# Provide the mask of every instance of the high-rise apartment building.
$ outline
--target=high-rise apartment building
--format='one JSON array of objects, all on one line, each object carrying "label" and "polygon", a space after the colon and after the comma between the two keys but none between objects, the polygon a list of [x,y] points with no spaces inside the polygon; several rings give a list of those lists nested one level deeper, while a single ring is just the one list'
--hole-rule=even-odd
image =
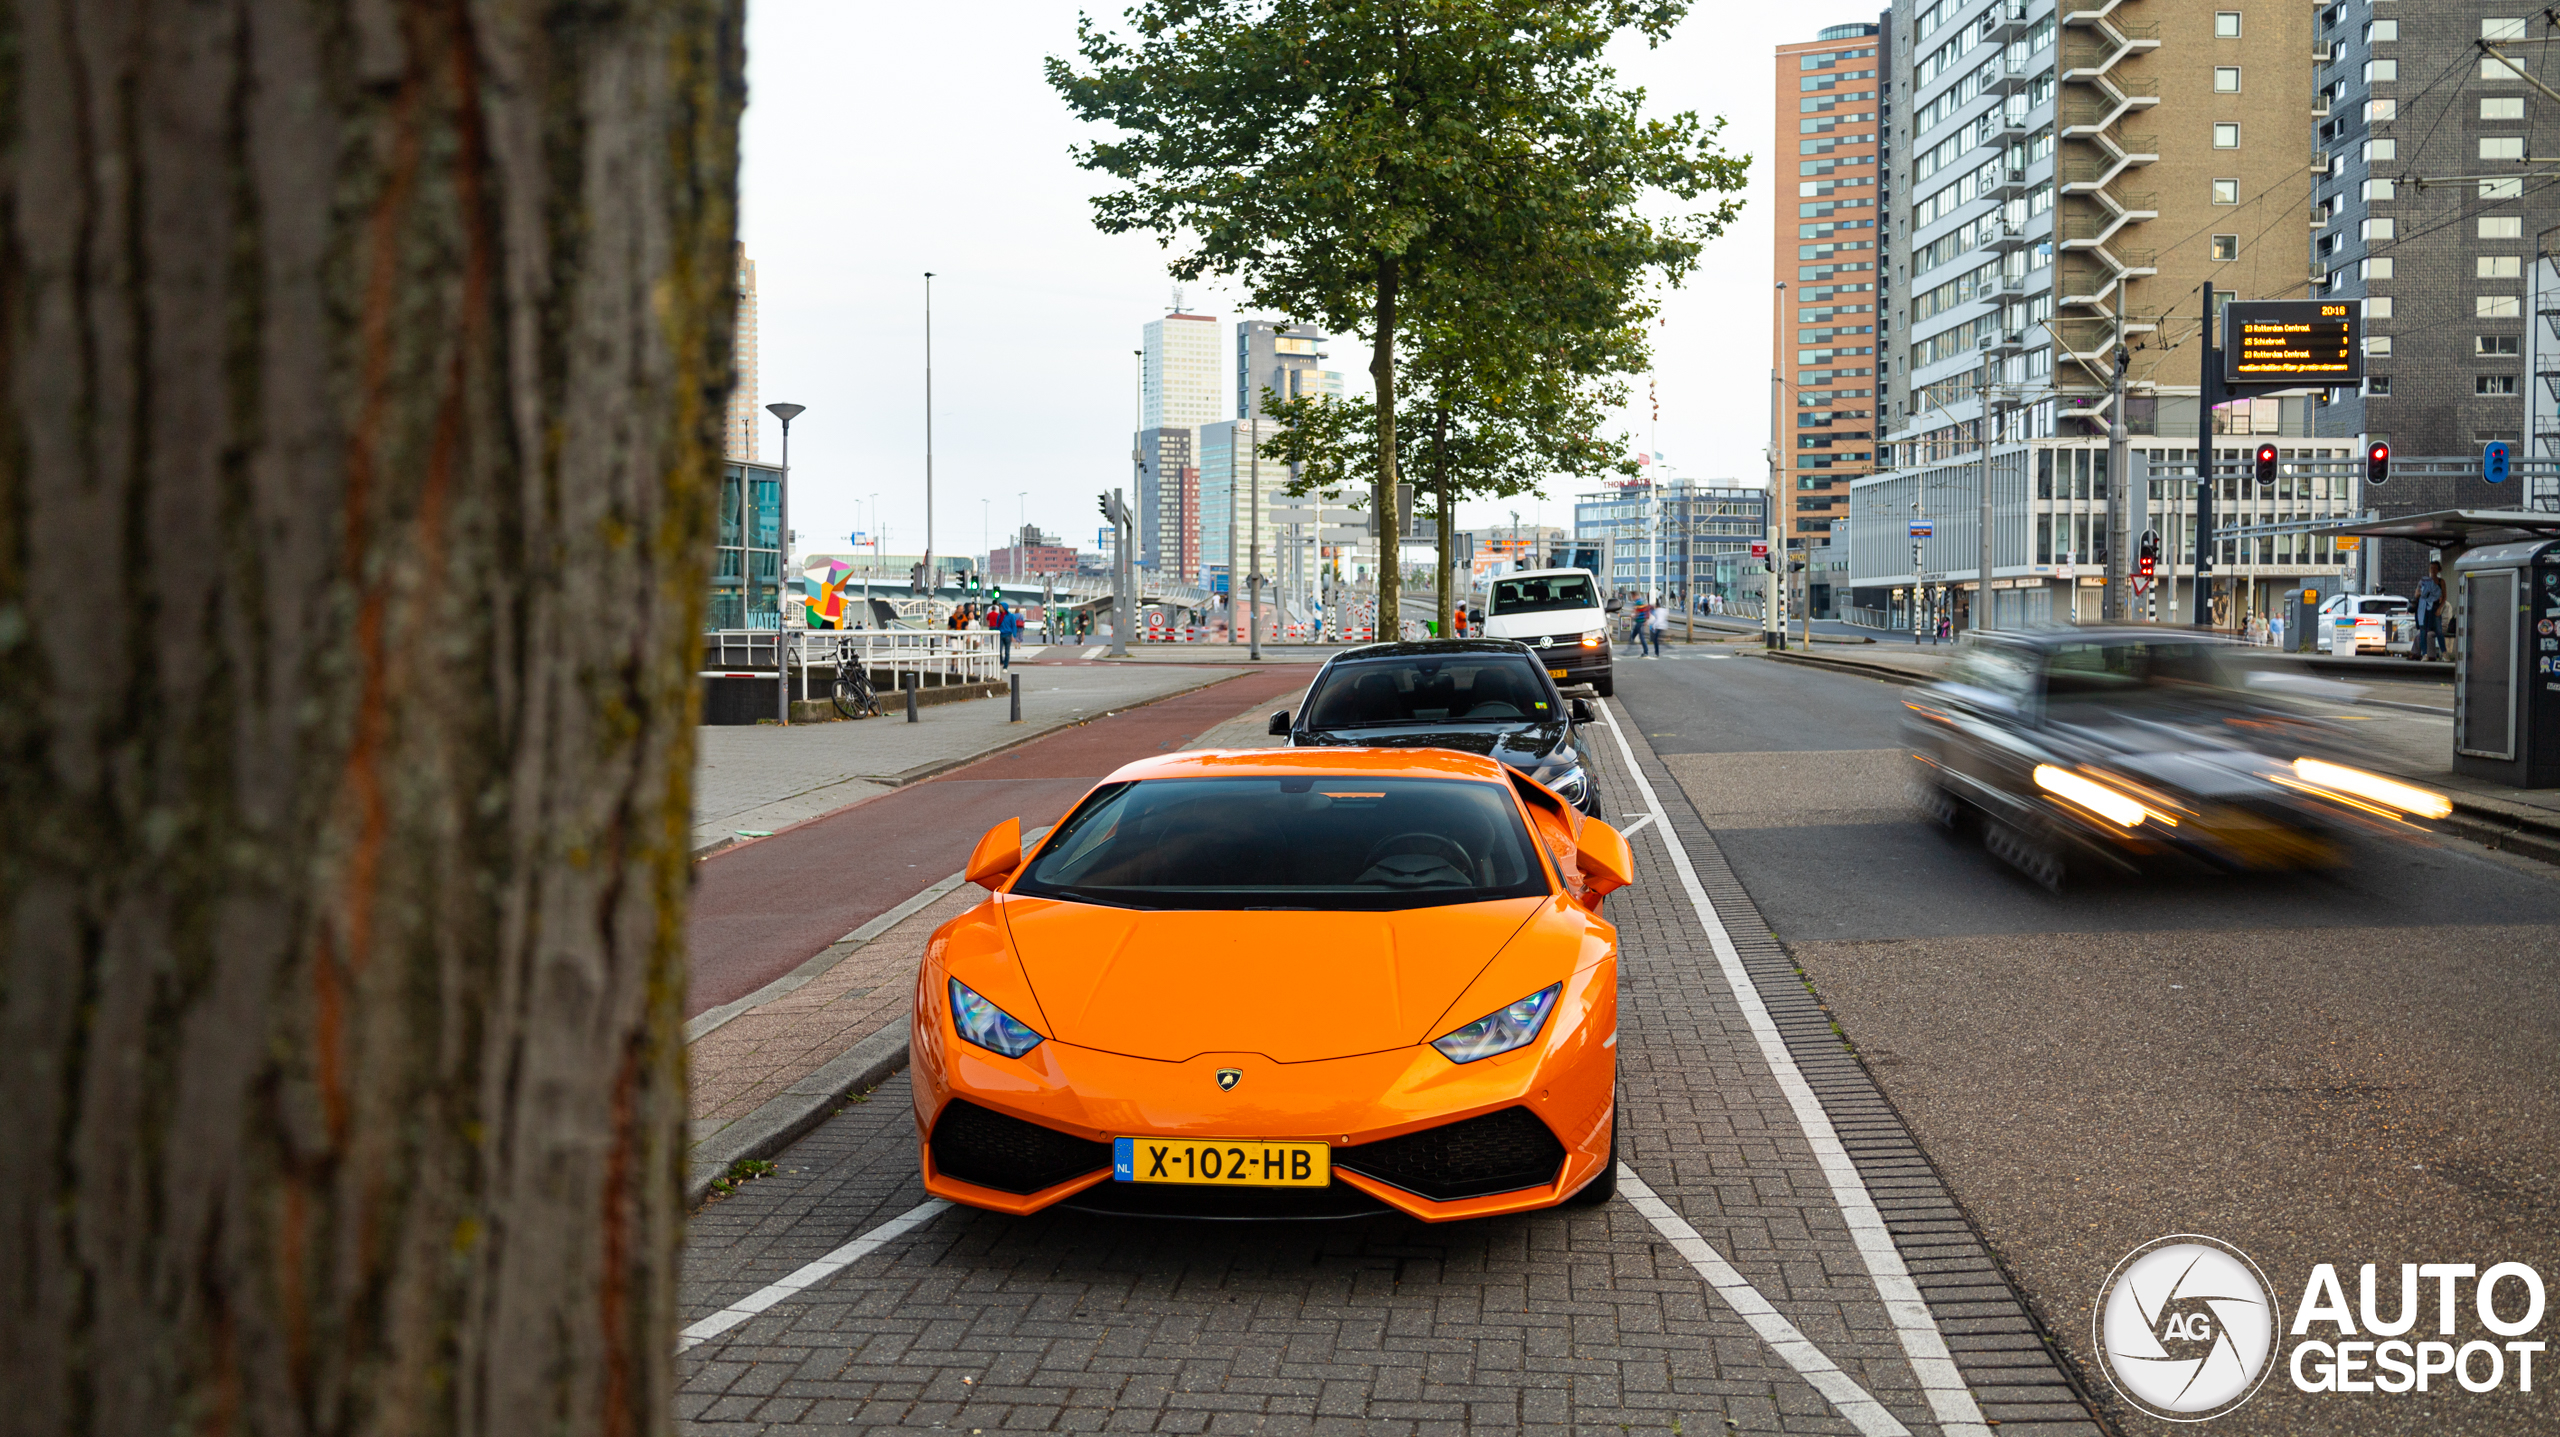
[{"label": "high-rise apartment building", "polygon": [[1178,294],[1175,311],[1145,325],[1142,344],[1139,496],[1139,564],[1193,583],[1202,578],[1198,477],[1199,427],[1229,417],[1224,360],[1214,317],[1181,312]]},{"label": "high-rise apartment building", "polygon": [[[2411,5],[2389,0],[2344,0],[2316,11],[2315,55],[2319,58],[2311,260],[2318,295],[2361,298],[2367,326],[2367,381],[2314,413],[2319,435],[2386,439],[2402,455],[2468,455],[2490,440],[2560,440],[2560,435],[2528,432],[2525,395],[2537,385],[2527,357],[2549,364],[2554,331],[2539,316],[2560,298],[2533,283],[2536,260],[2560,216],[2547,162],[2560,144],[2560,107],[2528,82],[2557,29],[2542,15],[2500,0]],[[2385,517],[2450,508],[2516,508],[2521,499],[2473,476],[2424,478],[2411,474],[2365,496]],[[2427,556],[2416,544],[2381,544],[2381,580],[2397,593],[2412,593]],[[2217,15],[2226,29],[2257,23],[2254,12]]]},{"label": "high-rise apartment building", "polygon": [[1777,222],[1772,271],[1781,313],[1772,337],[1773,365],[1780,377],[1777,443],[1780,526],[1791,544],[1820,543],[1847,508],[1848,480],[1871,470],[1877,433],[1881,226],[1889,204],[1880,142],[1890,116],[1879,24],[1843,24],[1822,29],[1813,41],[1778,47],[1778,134],[1795,137],[1794,160],[1769,169]]},{"label": "high-rise apartment building", "polygon": [[758,321],[755,265],[740,242],[735,247],[735,281],[737,295],[733,345],[735,381],[728,404],[725,449],[729,460],[757,461],[761,414],[758,372]]},{"label": "high-rise apartment building", "polygon": [[1265,393],[1287,400],[1313,394],[1340,398],[1342,375],[1322,369],[1324,335],[1311,325],[1288,326],[1265,320],[1246,320],[1236,325],[1234,418],[1260,418],[1265,412]]},{"label": "high-rise apartment building", "polygon": [[[1852,603],[1907,616],[1917,590],[1952,591],[1960,614],[1985,590],[2016,590],[1991,616],[2095,612],[2075,599],[2105,557],[2106,449],[2117,355],[2126,360],[2125,426],[2146,456],[2247,450],[2256,434],[2311,439],[2315,397],[2245,399],[2200,416],[2200,322],[2205,300],[2306,298],[2313,292],[2300,224],[2314,202],[2313,141],[2325,107],[2313,92],[2314,10],[2242,5],[2236,0],[1899,0],[1883,23],[1890,50],[1889,242],[1878,359],[1887,376],[1884,462],[1898,471],[1860,480],[1853,492]],[[2340,559],[2330,545],[2286,542],[2237,550],[2217,578],[2238,601],[2231,617],[2258,611],[2271,588],[2315,574],[2334,584]],[[2346,509],[2355,496],[2322,491],[2231,492],[2224,526]],[[2158,480],[2134,497],[2173,548],[2193,511],[2191,486]],[[1978,573],[1980,454],[1991,448],[1995,549],[1991,576]],[[1929,518],[1935,533],[1915,546],[1907,520]]]}]

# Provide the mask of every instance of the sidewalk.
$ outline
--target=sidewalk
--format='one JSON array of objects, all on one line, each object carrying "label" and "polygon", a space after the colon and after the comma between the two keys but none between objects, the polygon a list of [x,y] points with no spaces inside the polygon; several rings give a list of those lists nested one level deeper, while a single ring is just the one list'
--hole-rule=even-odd
[{"label": "sidewalk", "polygon": [[895,706],[882,718],[802,725],[706,726],[698,729],[692,852],[697,859],[744,837],[760,836],[817,817],[1072,724],[1216,682],[1239,671],[1235,668],[1203,666],[1195,660],[1187,666],[1107,667],[1021,664],[1024,719],[1011,723],[1008,696],[925,707],[912,725]]},{"label": "sidewalk", "polygon": [[[853,931],[768,989],[703,1014],[686,1025],[691,1089],[690,1138],[696,1152],[688,1192],[695,1202],[709,1183],[740,1158],[763,1156],[838,1106],[834,1093],[871,1085],[904,1062],[906,1018],[916,973],[933,931],[986,897],[953,873],[933,883],[901,907]],[[1304,690],[1252,706],[1197,736],[1184,749],[1274,747],[1283,741],[1267,734],[1268,713],[1297,707]],[[874,1076],[829,1071],[849,1063],[878,1071]]]}]

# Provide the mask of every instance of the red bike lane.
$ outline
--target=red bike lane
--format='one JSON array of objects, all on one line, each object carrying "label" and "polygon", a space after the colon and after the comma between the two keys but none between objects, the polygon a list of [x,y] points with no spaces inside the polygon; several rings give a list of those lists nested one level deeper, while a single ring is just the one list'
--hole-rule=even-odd
[{"label": "red bike lane", "polygon": [[698,863],[689,929],[692,968],[687,1017],[744,996],[796,967],[850,931],[960,869],[984,831],[1008,818],[1020,817],[1026,831],[1054,823],[1094,783],[1123,764],[1180,746],[1252,705],[1290,693],[1310,681],[1317,665],[1293,664],[1249,672],[1195,691],[1110,714],[752,843],[724,850]]}]

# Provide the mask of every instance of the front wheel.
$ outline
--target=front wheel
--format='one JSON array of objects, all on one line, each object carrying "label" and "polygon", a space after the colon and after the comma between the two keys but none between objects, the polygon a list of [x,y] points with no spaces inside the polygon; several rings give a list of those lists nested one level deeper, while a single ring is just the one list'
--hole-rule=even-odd
[{"label": "front wheel", "polygon": [[839,665],[833,689],[833,703],[839,714],[847,718],[877,717],[880,711],[876,693],[862,668]]},{"label": "front wheel", "polygon": [[1614,675],[1604,674],[1591,680],[1591,685],[1596,695],[1601,698],[1609,698],[1614,696]]},{"label": "front wheel", "polygon": [[1566,1200],[1564,1206],[1595,1207],[1604,1204],[1614,1196],[1617,1189],[1619,1165],[1619,1133],[1621,1101],[1613,1076],[1613,1101],[1611,1139],[1606,1167],[1602,1173]]}]

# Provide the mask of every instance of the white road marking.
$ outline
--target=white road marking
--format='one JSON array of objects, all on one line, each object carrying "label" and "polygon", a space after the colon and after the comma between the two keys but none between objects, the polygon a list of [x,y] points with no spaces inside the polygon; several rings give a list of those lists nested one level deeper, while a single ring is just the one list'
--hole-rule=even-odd
[{"label": "white road marking", "polygon": [[1909,1437],[1909,1429],[1795,1327],[1681,1216],[1663,1201],[1623,1162],[1619,1169],[1619,1192],[1693,1267],[1710,1287],[1785,1361],[1838,1409],[1846,1420],[1868,1437]]},{"label": "white road marking", "polygon": [[1634,822],[1617,829],[1622,838],[1630,838],[1636,833],[1655,821],[1655,814],[1647,813],[1640,817]]},{"label": "white road marking", "polygon": [[741,1324],[754,1316],[834,1275],[845,1267],[917,1227],[951,1206],[946,1200],[932,1199],[881,1225],[747,1297],[681,1330],[677,1352],[684,1352]]},{"label": "white road marking", "polygon": [[1819,1102],[1788,1050],[1682,844],[1670,828],[1659,797],[1637,761],[1611,701],[1603,701],[1602,711],[1649,814],[1660,822],[1660,832],[1688,898],[1708,934],[1722,972],[1826,1179],[1912,1370],[1943,1430],[1966,1437],[1990,1437],[1987,1423],[1953,1361],[1942,1334],[1891,1239],[1886,1224]]}]

